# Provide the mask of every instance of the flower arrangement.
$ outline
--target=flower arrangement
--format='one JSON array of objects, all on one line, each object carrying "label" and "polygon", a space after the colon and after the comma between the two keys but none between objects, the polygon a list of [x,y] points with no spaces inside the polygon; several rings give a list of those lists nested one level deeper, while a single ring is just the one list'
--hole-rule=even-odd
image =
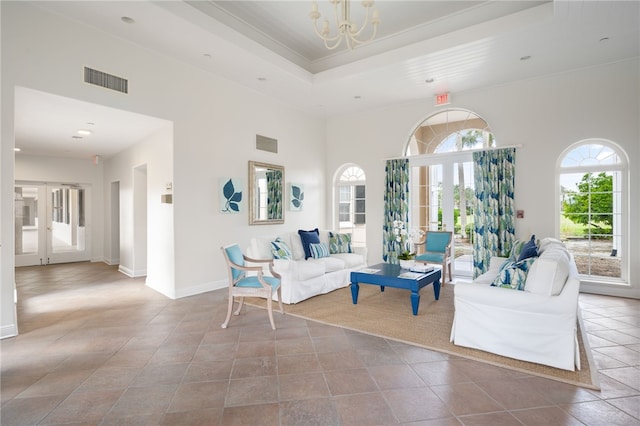
[{"label": "flower arrangement", "polygon": [[400,250],[397,256],[398,260],[410,260],[414,258],[416,252],[412,251],[416,237],[420,240],[424,235],[424,231],[420,230],[415,230],[408,232],[403,221],[397,220],[393,222],[393,232],[395,236],[395,239],[399,246]]}]

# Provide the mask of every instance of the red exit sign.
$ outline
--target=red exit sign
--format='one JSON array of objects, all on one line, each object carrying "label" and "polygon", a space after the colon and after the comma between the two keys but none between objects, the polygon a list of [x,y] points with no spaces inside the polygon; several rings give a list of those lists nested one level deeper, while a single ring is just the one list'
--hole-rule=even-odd
[{"label": "red exit sign", "polygon": [[447,93],[435,95],[435,102],[436,106],[442,105],[446,105],[450,103],[450,97],[448,91]]}]

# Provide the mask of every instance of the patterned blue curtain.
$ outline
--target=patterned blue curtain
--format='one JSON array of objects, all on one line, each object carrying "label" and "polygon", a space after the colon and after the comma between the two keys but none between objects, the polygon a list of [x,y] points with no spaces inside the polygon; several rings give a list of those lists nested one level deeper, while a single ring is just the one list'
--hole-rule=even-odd
[{"label": "patterned blue curtain", "polygon": [[267,219],[282,219],[282,196],[283,192],[282,183],[282,172],[279,170],[270,170],[266,172],[267,184]]},{"label": "patterned blue curtain", "polygon": [[393,222],[397,220],[402,221],[407,224],[409,217],[409,207],[408,203],[409,191],[409,160],[405,158],[401,159],[387,160],[385,168],[386,175],[385,180],[384,207],[383,230],[383,261],[390,263],[398,263],[397,258],[397,254],[402,250],[396,241],[393,228]]},{"label": "patterned blue curtain", "polygon": [[475,184],[474,233],[473,238],[474,252],[473,250],[474,278],[487,271],[491,256],[507,256],[515,238],[514,211],[515,156],[515,148],[473,152]]}]

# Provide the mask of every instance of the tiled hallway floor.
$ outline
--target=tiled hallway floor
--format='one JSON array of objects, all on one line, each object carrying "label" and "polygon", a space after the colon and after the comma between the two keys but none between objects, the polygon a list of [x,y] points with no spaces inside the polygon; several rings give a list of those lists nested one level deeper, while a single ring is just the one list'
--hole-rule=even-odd
[{"label": "tiled hallway floor", "polygon": [[1,426],[42,424],[117,425],[420,425],[640,425],[640,301],[581,294],[580,303],[599,373],[602,391],[588,390],[293,317],[275,314],[278,330],[271,331],[265,311],[249,307],[224,330],[220,328],[226,313],[226,289],[172,301],[144,286],[144,279],[128,279],[113,267],[94,263],[17,268],[19,336],[2,340]]}]

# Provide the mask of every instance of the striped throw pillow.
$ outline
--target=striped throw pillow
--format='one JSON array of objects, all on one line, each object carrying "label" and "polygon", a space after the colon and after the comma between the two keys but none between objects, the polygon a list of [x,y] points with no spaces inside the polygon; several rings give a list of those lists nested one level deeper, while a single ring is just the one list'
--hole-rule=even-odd
[{"label": "striped throw pillow", "polygon": [[329,257],[330,253],[328,248],[325,244],[321,243],[311,243],[310,246],[310,251],[313,258],[316,259],[325,257]]}]

